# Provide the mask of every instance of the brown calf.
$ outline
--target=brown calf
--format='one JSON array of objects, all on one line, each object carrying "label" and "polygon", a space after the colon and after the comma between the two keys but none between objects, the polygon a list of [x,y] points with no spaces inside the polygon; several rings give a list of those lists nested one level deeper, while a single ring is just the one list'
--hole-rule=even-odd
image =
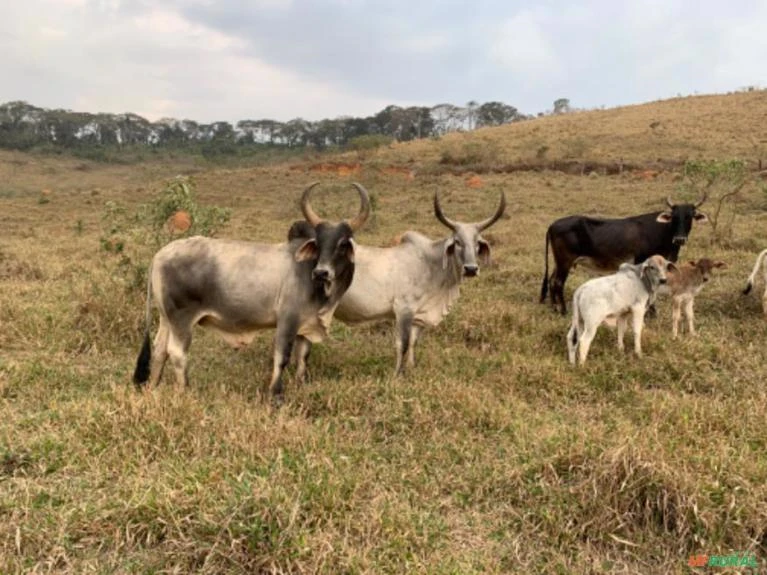
[{"label": "brown calf", "polygon": [[672,295],[673,307],[673,323],[672,332],[675,339],[678,335],[678,329],[683,307],[688,324],[688,330],[691,335],[695,335],[694,320],[694,297],[700,292],[704,284],[710,280],[712,269],[727,267],[723,261],[714,261],[708,258],[702,258],[696,261],[690,261],[669,272],[666,291]]}]

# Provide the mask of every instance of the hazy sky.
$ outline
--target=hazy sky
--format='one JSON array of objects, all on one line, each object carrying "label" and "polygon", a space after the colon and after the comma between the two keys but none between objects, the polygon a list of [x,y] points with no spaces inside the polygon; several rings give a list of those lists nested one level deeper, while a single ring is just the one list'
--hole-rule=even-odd
[{"label": "hazy sky", "polygon": [[430,106],[446,102],[462,105],[471,100],[501,100],[528,114],[550,109],[555,98],[569,98],[573,106],[584,108],[638,103],[682,94],[724,92],[750,85],[767,86],[767,0],[632,0],[539,1],[521,0],[0,0],[0,102],[22,99],[39,106],[93,112],[134,112],[154,120],[164,116],[208,121],[270,118],[283,121],[296,117],[315,120],[343,115],[369,116],[389,104]]}]

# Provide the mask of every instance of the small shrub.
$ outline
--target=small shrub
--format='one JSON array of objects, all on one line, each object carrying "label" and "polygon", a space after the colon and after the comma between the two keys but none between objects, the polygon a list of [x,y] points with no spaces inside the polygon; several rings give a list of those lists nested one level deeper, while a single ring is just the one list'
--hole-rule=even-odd
[{"label": "small shrub", "polygon": [[[173,239],[195,235],[214,236],[228,221],[231,214],[229,209],[213,206],[202,206],[195,200],[193,180],[186,178],[178,177],[168,181],[152,202],[142,205],[132,213],[116,202],[107,201],[102,219],[104,231],[99,239],[101,257],[97,268],[91,277],[75,290],[73,299],[79,302],[73,320],[75,330],[72,348],[81,351],[90,349],[94,335],[116,340],[137,332],[136,325],[142,314],[136,314],[136,294],[145,291],[151,257],[158,249]],[[188,213],[191,225],[182,233],[176,228],[169,229],[166,224],[169,218],[181,211]]]},{"label": "small shrub", "polygon": [[709,195],[708,203],[710,207],[706,212],[712,230],[711,243],[719,244],[726,240],[732,239],[734,221],[736,216],[736,204],[740,197],[740,192],[746,182],[747,170],[745,162],[741,160],[699,160],[701,161],[686,161],[683,171],[684,180],[681,186],[682,190],[698,196],[705,192]]}]

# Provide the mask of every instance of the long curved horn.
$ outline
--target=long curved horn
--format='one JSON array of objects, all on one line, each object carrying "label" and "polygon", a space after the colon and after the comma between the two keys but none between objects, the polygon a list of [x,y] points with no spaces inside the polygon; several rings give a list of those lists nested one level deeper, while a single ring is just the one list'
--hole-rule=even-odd
[{"label": "long curved horn", "polygon": [[454,232],[456,230],[457,224],[445,216],[442,210],[438,196],[438,192],[435,192],[434,199],[434,210],[436,218],[444,225]]},{"label": "long curved horn", "polygon": [[300,202],[300,206],[303,214],[308,223],[313,227],[316,227],[322,220],[311,207],[309,200],[312,189],[321,182],[317,181],[309,185],[304,191]]},{"label": "long curved horn", "polygon": [[353,219],[347,222],[354,232],[361,228],[368,218],[370,213],[370,205],[369,194],[365,188],[359,183],[351,183],[357,190],[360,196],[361,205],[359,214]]},{"label": "long curved horn", "polygon": [[501,191],[501,199],[498,207],[494,215],[480,222],[475,224],[478,232],[482,232],[484,230],[488,228],[492,225],[502,216],[504,212],[506,207],[506,203],[505,192]]},{"label": "long curved horn", "polygon": [[669,195],[666,199],[667,207],[668,205],[669,209],[673,209],[674,207],[674,205],[672,201],[670,196]]},{"label": "long curved horn", "polygon": [[694,204],[694,207],[697,208],[701,206],[706,200],[708,195],[708,191],[704,189],[702,196],[700,200]]}]

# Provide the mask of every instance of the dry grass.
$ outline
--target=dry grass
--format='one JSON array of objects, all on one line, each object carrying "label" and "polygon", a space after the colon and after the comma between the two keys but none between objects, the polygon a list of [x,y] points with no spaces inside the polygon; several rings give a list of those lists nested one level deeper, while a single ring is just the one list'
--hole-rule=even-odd
[{"label": "dry grass", "polygon": [[[383,246],[409,227],[440,238],[445,232],[431,215],[431,195],[439,189],[449,216],[470,221],[490,214],[502,189],[509,195],[509,214],[488,232],[495,263],[464,285],[462,297],[443,324],[423,337],[414,374],[392,382],[393,337],[388,324],[351,329],[334,323],[332,339],[314,350],[310,385],[288,387],[286,407],[274,414],[257,400],[256,390],[270,372],[270,333],[263,333],[247,351],[235,352],[200,330],[192,347],[191,389],[177,390],[170,385],[138,394],[129,383],[141,332],[143,293],[125,288],[112,257],[99,249],[105,201],[118,201],[132,209],[158,191],[162,180],[190,167],[161,163],[119,168],[0,152],[0,572],[98,573],[277,572],[372,573],[684,573],[690,553],[754,552],[760,565],[767,561],[767,504],[765,323],[759,298],[739,295],[756,253],[767,245],[765,196],[758,181],[745,187],[730,243],[711,247],[707,228],[696,227],[682,257],[723,259],[729,265],[696,300],[698,337],[671,342],[671,302],[665,299],[644,334],[645,359],[617,355],[612,332],[599,332],[586,367],[575,371],[566,361],[565,336],[568,320],[538,304],[545,228],[555,217],[578,212],[624,215],[657,209],[678,184],[675,173],[578,176],[555,171],[499,173],[487,169],[479,179],[440,172],[446,141],[461,147],[461,136],[382,150],[346,177],[294,165],[197,172],[199,200],[234,210],[225,236],[279,242],[298,213],[296,199],[309,180],[323,180],[316,206],[321,213],[347,216],[355,196],[347,182],[358,179],[375,195],[376,215],[357,240]],[[688,99],[540,120],[462,137],[491,143],[494,163],[531,159],[546,144],[546,160],[564,159],[575,139],[594,161],[674,161],[693,156],[757,159],[750,142],[764,139],[765,92]],[[386,167],[417,165],[416,177]],[[568,284],[568,293],[587,276],[578,270]]]}]

